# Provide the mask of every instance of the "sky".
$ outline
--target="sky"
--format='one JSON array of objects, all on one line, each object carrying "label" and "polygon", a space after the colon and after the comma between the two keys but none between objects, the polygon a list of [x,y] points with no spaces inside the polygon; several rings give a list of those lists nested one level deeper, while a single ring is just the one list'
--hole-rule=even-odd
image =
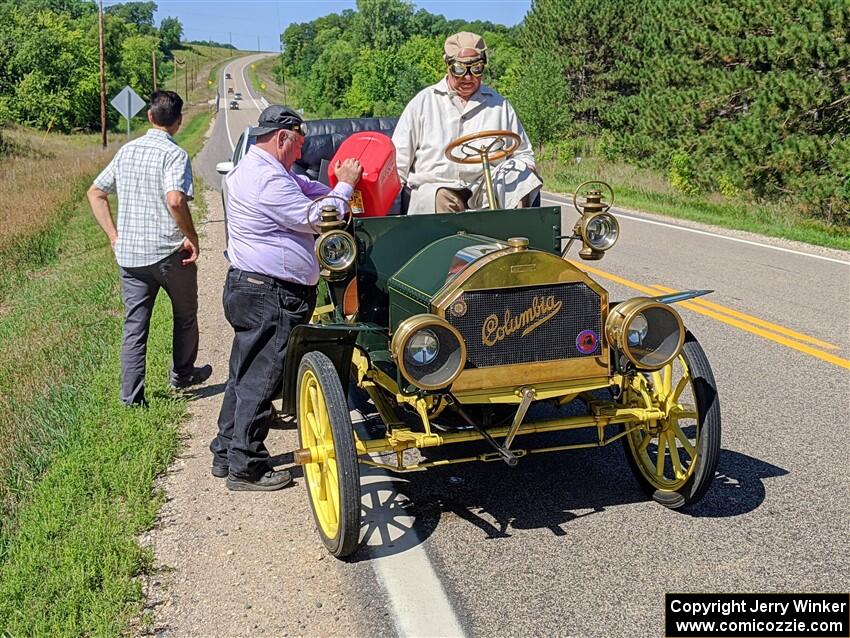
[{"label": "sky", "polygon": [[[223,43],[231,42],[241,50],[257,50],[259,37],[259,49],[265,51],[279,51],[279,35],[291,22],[309,22],[321,16],[356,8],[355,0],[155,0],[158,7],[155,17],[157,27],[165,16],[177,17],[183,25],[185,40],[212,40]],[[520,23],[530,8],[531,0],[413,0],[415,8],[443,15],[449,19],[481,19],[511,26]],[[105,0],[104,5],[116,4],[111,0]]]}]

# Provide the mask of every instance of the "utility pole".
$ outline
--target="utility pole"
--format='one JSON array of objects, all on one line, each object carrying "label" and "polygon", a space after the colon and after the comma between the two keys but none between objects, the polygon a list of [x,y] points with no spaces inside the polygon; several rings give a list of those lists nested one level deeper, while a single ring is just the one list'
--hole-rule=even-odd
[{"label": "utility pole", "polygon": [[[175,92],[178,92],[178,71],[181,66],[184,67],[184,79],[186,76],[186,69],[184,65],[186,64],[186,59],[182,60],[178,59],[175,54],[173,58],[174,62],[174,86]],[[185,83],[186,87],[186,92],[184,95],[185,99],[184,101],[188,103],[188,82],[187,79]]]},{"label": "utility pole", "polygon": [[156,92],[157,90],[157,68],[156,51],[152,49],[152,77],[153,91]]},{"label": "utility pole", "polygon": [[258,34],[257,39],[257,51],[259,54],[260,50],[260,37]]},{"label": "utility pole", "polygon": [[232,41],[232,32],[229,32],[229,42],[230,46],[229,51],[229,57],[231,57],[231,59],[233,54]]},{"label": "utility pole", "polygon": [[101,143],[103,148],[107,148],[106,123],[106,100],[105,77],[104,46],[103,2],[100,0],[99,7],[99,73],[101,117]]}]

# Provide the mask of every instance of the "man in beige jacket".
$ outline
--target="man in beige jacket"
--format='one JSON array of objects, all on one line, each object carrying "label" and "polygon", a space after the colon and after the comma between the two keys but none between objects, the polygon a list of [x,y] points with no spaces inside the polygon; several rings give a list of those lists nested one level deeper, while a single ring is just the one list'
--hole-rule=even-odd
[{"label": "man in beige jacket", "polygon": [[393,135],[399,177],[411,190],[408,214],[452,212],[488,207],[487,197],[483,182],[483,168],[481,164],[463,164],[450,161],[445,155],[446,146],[453,140],[463,136],[487,130],[509,130],[519,135],[520,144],[510,157],[494,164],[493,176],[496,195],[503,208],[518,208],[533,199],[542,184],[535,171],[535,161],[531,145],[515,112],[507,99],[481,82],[487,63],[487,49],[482,37],[469,32],[461,32],[448,37],[444,46],[444,60],[447,66],[447,75],[441,81],[420,91],[404,109]]}]

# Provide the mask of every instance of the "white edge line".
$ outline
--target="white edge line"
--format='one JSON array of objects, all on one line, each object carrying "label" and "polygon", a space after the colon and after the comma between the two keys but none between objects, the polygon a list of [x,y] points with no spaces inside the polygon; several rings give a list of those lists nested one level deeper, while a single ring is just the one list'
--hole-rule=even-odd
[{"label": "white edge line", "polygon": [[[402,552],[371,559],[371,564],[380,585],[389,599],[397,631],[400,636],[422,636],[461,637],[465,635],[439,578],[422,545],[421,539],[412,528],[409,533],[416,534],[416,544]],[[373,476],[378,480],[393,477],[380,468]]]},{"label": "white edge line", "polygon": [[226,81],[226,76],[229,71],[230,66],[236,61],[234,60],[227,64],[222,71],[221,84],[222,95],[225,102],[224,108],[225,114],[225,124],[228,138],[231,149],[231,155],[235,148],[235,144],[232,137],[229,125],[229,118],[228,114],[229,108],[229,103],[227,102]]},{"label": "white edge line", "polygon": [[[718,238],[760,247],[813,258],[845,265],[850,267],[850,262],[824,256],[771,245],[744,239],[732,237],[716,233],[691,228],[684,226],[637,217],[619,212],[617,212],[617,216],[622,218],[640,222],[672,228],[684,231]],[[555,204],[573,206],[568,202],[563,202],[549,198],[543,198],[540,200]]]}]

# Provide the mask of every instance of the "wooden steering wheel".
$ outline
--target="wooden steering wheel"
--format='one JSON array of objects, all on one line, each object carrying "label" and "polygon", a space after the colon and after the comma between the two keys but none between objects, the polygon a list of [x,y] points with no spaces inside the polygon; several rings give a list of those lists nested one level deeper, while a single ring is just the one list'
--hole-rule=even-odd
[{"label": "wooden steering wheel", "polygon": [[[510,156],[518,147],[521,140],[519,135],[511,131],[505,130],[485,130],[460,137],[450,142],[445,149],[445,157],[454,162],[464,164],[479,164],[484,162],[485,158],[489,161],[496,161]],[[473,142],[482,142],[477,145]],[[490,143],[484,143],[489,139]]]}]

